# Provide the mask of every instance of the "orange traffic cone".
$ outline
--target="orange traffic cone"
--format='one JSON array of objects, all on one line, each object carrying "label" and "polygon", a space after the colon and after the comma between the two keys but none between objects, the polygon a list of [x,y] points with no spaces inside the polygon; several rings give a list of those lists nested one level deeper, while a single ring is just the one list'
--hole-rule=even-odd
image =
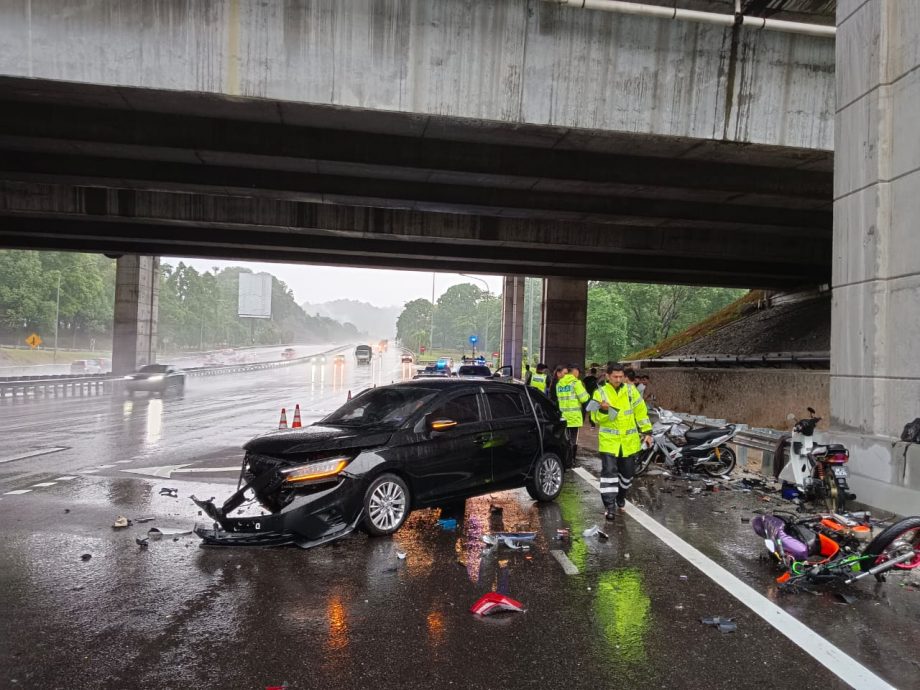
[{"label": "orange traffic cone", "polygon": [[347,396],[347,401],[349,401],[352,399],[352,395],[351,390],[349,390]]},{"label": "orange traffic cone", "polygon": [[297,405],[296,403],[293,420],[290,428],[302,428],[300,408],[298,403]]},{"label": "orange traffic cone", "polygon": [[285,408],[282,408],[281,413],[280,421],[279,422],[278,429],[287,429],[287,423],[286,412]]}]

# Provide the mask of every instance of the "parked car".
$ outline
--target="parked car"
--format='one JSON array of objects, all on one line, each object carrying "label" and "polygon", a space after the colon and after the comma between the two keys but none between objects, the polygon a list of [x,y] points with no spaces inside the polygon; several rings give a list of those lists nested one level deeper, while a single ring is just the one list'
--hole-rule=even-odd
[{"label": "parked car", "polygon": [[[401,527],[411,510],[501,490],[524,487],[536,501],[553,501],[562,491],[565,469],[571,466],[572,453],[558,409],[535,389],[512,383],[450,379],[425,379],[367,389],[321,421],[301,429],[275,431],[252,439],[244,447],[246,453],[240,489],[218,507],[212,500],[193,499],[217,525],[196,527],[196,533],[209,545],[277,545],[294,543],[307,548],[343,536],[359,526],[372,535],[391,534]],[[269,514],[258,517],[230,517],[252,494]]]},{"label": "parked car", "polygon": [[462,364],[458,369],[457,376],[461,378],[477,378],[479,379],[492,377],[492,373],[488,366],[480,365]]},{"label": "parked car", "polygon": [[170,390],[180,393],[184,391],[185,381],[185,373],[167,364],[151,364],[143,366],[135,373],[125,376],[125,391],[129,394],[136,392],[144,392],[164,394]]},{"label": "parked car", "polygon": [[73,361],[70,366],[70,374],[81,375],[99,374],[104,373],[109,369],[105,368],[106,360],[95,359],[84,359]]}]

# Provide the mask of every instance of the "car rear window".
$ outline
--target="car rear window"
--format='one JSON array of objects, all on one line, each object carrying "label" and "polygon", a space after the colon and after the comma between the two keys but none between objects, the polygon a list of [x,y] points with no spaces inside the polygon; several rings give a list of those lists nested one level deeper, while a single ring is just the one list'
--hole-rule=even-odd
[{"label": "car rear window", "polygon": [[509,393],[490,392],[487,395],[492,416],[493,419],[499,419],[521,417],[524,413],[524,402],[520,395]]},{"label": "car rear window", "polygon": [[489,377],[491,376],[491,372],[489,368],[485,366],[475,365],[462,365],[457,372],[461,376],[480,376]]},{"label": "car rear window", "polygon": [[459,396],[443,403],[434,410],[431,417],[433,419],[448,419],[453,420],[460,424],[476,422],[481,420],[477,398],[477,394],[469,394]]}]

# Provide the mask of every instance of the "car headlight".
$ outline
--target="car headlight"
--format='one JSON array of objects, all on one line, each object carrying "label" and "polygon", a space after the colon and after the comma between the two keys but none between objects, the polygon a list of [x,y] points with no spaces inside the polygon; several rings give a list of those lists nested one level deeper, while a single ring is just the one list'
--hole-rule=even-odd
[{"label": "car headlight", "polygon": [[305,483],[332,477],[340,473],[347,465],[350,460],[349,457],[342,456],[302,465],[283,470],[284,482],[288,484],[296,484]]},{"label": "car headlight", "polygon": [[132,375],[127,375],[123,377],[126,380],[134,380],[135,377]]},{"label": "car headlight", "polygon": [[164,375],[158,375],[154,376],[150,376],[148,380],[152,382],[156,382],[161,381],[164,379]]}]

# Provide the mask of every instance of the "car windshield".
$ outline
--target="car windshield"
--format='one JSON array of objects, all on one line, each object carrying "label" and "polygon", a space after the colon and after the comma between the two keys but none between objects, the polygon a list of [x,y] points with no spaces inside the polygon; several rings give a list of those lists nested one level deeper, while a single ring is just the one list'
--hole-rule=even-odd
[{"label": "car windshield", "polygon": [[491,371],[487,366],[473,365],[464,365],[459,368],[458,373],[459,376],[478,376],[487,377],[491,376]]},{"label": "car windshield", "polygon": [[154,364],[150,365],[145,365],[139,369],[139,373],[165,373],[167,370],[167,366],[162,364]]},{"label": "car windshield", "polygon": [[338,426],[363,426],[378,425],[397,426],[402,424],[432,398],[436,395],[437,391],[419,386],[402,386],[372,389],[356,397],[325,418],[319,423]]}]

